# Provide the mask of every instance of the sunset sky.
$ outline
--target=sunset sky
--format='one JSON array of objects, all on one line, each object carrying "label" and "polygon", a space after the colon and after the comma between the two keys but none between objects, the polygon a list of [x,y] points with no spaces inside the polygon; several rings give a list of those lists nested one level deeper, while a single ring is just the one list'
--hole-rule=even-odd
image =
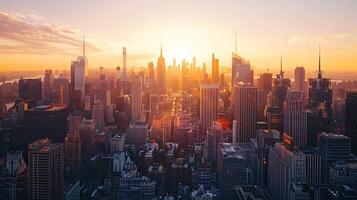
[{"label": "sunset sky", "polygon": [[82,33],[84,33],[87,41],[87,55],[90,68],[102,66],[108,68],[117,66],[121,60],[121,51],[123,46],[127,47],[129,66],[146,67],[149,61],[156,61],[162,43],[167,65],[172,63],[172,58],[191,60],[195,55],[199,64],[206,61],[209,67],[212,52],[220,59],[220,64],[228,67],[231,63],[231,53],[234,49],[234,33],[237,28],[238,54],[249,60],[257,71],[269,68],[276,71],[282,55],[286,68],[292,69],[297,66],[303,66],[312,71],[317,69],[318,44],[321,43],[323,71],[357,71],[357,1],[351,0],[271,0],[267,1],[255,0],[215,0],[182,0],[178,1],[168,0],[107,0],[103,1],[93,0],[72,1],[68,0],[55,1],[41,0],[0,0],[0,71],[19,70],[40,70],[48,68],[59,69],[69,69],[70,62],[82,53]]}]

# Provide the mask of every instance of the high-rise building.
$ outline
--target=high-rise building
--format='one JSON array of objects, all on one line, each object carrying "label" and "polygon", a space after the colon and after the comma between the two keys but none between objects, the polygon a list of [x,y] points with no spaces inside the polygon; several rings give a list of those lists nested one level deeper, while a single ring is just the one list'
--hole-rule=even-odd
[{"label": "high-rise building", "polygon": [[19,99],[24,101],[28,103],[28,107],[30,108],[35,106],[41,103],[42,99],[42,84],[41,79],[20,79],[19,82]]},{"label": "high-rise building", "polygon": [[46,200],[48,199],[59,200],[63,199],[64,170],[64,150],[63,143],[53,143],[47,139],[41,139],[29,144],[28,149],[29,177],[28,190],[29,192],[27,197],[31,200],[39,200],[41,199]]},{"label": "high-rise building", "polygon": [[235,53],[232,53],[232,80],[231,84],[232,90],[233,91],[235,84],[241,82],[245,83],[249,83],[253,84],[253,72],[251,69],[251,67],[249,61],[246,60],[238,55],[236,51]]},{"label": "high-rise building", "polygon": [[332,167],[333,163],[338,160],[347,160],[350,158],[351,150],[351,142],[350,138],[344,135],[331,133],[326,133],[324,132],[319,134],[318,139],[318,143],[317,145],[318,151],[321,157],[321,183],[324,184],[328,183],[329,179],[330,167]]},{"label": "high-rise building", "polygon": [[262,73],[264,74],[260,74],[259,83],[259,90],[262,91],[266,92],[269,93],[267,92],[272,92],[272,73]]},{"label": "high-rise building", "polygon": [[257,180],[259,184],[265,188],[267,185],[267,181],[269,161],[269,149],[275,145],[277,143],[282,141],[279,131],[278,131],[274,129],[261,129],[257,130],[257,160],[258,158],[257,167]]},{"label": "high-rise building", "polygon": [[200,89],[200,114],[201,134],[205,135],[207,130],[209,130],[212,126],[213,122],[215,122],[218,118],[218,87],[217,85],[207,84],[201,84]]},{"label": "high-rise building", "polygon": [[83,157],[86,157],[91,156],[96,149],[95,149],[94,145],[95,127],[95,123],[93,119],[88,119],[84,118],[80,127],[80,131],[81,145],[81,150]]},{"label": "high-rise building", "polygon": [[135,75],[133,78],[131,88],[131,117],[132,121],[140,121],[140,117],[142,110],[142,79],[139,75]]},{"label": "high-rise building", "polygon": [[285,106],[284,111],[284,133],[285,133],[292,137],[293,139],[294,144],[301,148],[303,148],[307,146],[307,113],[305,109],[304,108],[304,97],[302,92],[289,90],[286,96]]},{"label": "high-rise building", "polygon": [[346,135],[348,135],[351,139],[352,149],[352,153],[357,153],[357,90],[350,90],[346,92],[345,109],[345,129]]},{"label": "high-rise building", "polygon": [[312,111],[317,113],[318,127],[319,132],[328,132],[330,128],[332,117],[332,94],[331,83],[330,79],[322,77],[321,65],[320,50],[319,48],[319,63],[318,74],[317,78],[313,78],[309,79],[309,101],[308,103],[309,107]]},{"label": "high-rise building", "polygon": [[27,168],[26,164],[23,159],[22,152],[20,151],[12,151],[7,153],[5,162],[0,163],[0,199],[12,200],[16,200],[27,199],[27,192],[26,188],[27,182]]},{"label": "high-rise building", "polygon": [[84,102],[85,90],[85,73],[87,62],[87,61],[86,57],[82,56],[78,57],[76,61],[72,61],[71,68],[71,77],[70,90],[71,108],[74,109],[81,109]]},{"label": "high-rise building", "polygon": [[65,162],[66,166],[70,166],[73,169],[80,169],[81,165],[81,143],[79,130],[77,131],[67,133],[64,143],[65,151]]},{"label": "high-rise building", "polygon": [[153,62],[149,62],[148,65],[148,76],[149,82],[153,83],[155,79],[154,62],[153,64]]},{"label": "high-rise building", "polygon": [[71,113],[68,117],[68,132],[74,133],[72,132],[77,132],[79,131],[82,120],[82,115],[79,113]]},{"label": "high-rise building", "polygon": [[294,85],[295,90],[303,92],[304,98],[307,98],[307,83],[305,79],[305,68],[303,67],[296,67],[294,71]]},{"label": "high-rise building", "polygon": [[291,86],[291,82],[290,79],[286,78],[284,78],[284,73],[283,68],[282,59],[281,57],[280,68],[280,72],[281,73],[277,74],[275,81],[274,79],[273,96],[273,105],[278,107],[278,109],[281,113],[283,111],[284,107],[284,103],[286,99],[286,95],[288,90]]},{"label": "high-rise building", "polygon": [[215,58],[215,56],[216,55],[212,54],[212,76],[211,80],[212,84],[219,84],[219,59]]},{"label": "high-rise building", "polygon": [[103,129],[105,125],[105,118],[104,120],[105,111],[103,103],[101,101],[97,101],[93,104],[92,111],[92,118],[95,124],[95,127],[100,130],[104,130]]},{"label": "high-rise building", "polygon": [[122,57],[123,61],[123,75],[122,79],[125,83],[127,80],[127,76],[126,78],[127,74],[127,56],[126,47],[123,47],[122,53],[123,55],[122,54],[123,59]]},{"label": "high-rise building", "polygon": [[234,112],[234,120],[237,120],[237,141],[233,141],[233,143],[249,143],[251,138],[256,138],[256,127],[257,119],[256,121],[257,105],[257,88],[248,83],[249,84],[236,84],[234,88],[233,94]]},{"label": "high-rise building", "polygon": [[268,189],[275,199],[279,200],[283,200],[290,199],[290,187],[295,183],[302,183],[306,182],[306,178],[305,157],[304,153],[298,150],[290,149],[286,144],[280,143],[276,143],[269,151],[268,179]]},{"label": "high-rise building", "polygon": [[69,80],[65,78],[55,78],[54,81],[53,92],[54,96],[53,101],[54,99],[54,103],[63,104],[68,104],[69,92]]},{"label": "high-rise building", "polygon": [[162,46],[160,50],[160,55],[157,61],[157,83],[158,93],[161,94],[166,92],[166,73],[165,58],[163,57],[162,48]]},{"label": "high-rise building", "polygon": [[237,184],[248,184],[248,165],[246,157],[237,144],[227,143],[219,143],[217,151],[217,175],[219,188],[222,190],[223,199],[232,199],[232,194],[234,190],[233,186]]},{"label": "high-rise building", "polygon": [[43,82],[43,100],[45,104],[47,104],[51,103],[53,96],[53,87],[54,82],[52,70],[45,70],[45,74]]}]

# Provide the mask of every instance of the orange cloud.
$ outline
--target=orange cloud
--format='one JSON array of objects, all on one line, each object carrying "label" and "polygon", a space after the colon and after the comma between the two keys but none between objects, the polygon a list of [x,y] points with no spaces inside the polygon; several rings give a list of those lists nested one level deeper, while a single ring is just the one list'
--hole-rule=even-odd
[{"label": "orange cloud", "polygon": [[[26,16],[19,17],[18,15],[4,12],[0,12],[0,53],[5,54],[29,54],[48,55],[52,54],[69,55],[74,55],[78,54],[78,50],[82,48],[82,37],[79,31],[66,27],[53,24],[45,24],[33,23],[26,20]],[[93,52],[99,51],[98,47],[90,42],[86,42],[86,49]]]}]

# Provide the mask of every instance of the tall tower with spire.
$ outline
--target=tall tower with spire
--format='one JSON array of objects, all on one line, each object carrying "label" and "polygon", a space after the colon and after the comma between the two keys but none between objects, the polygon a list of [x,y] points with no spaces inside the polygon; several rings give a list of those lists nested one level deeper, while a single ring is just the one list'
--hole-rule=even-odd
[{"label": "tall tower with spire", "polygon": [[157,85],[158,93],[161,94],[165,93],[166,91],[166,73],[165,59],[163,56],[162,44],[160,50],[160,55],[157,61]]},{"label": "tall tower with spire", "polygon": [[234,86],[235,84],[240,83],[249,83],[253,84],[253,71],[249,62],[249,61],[246,60],[238,55],[237,48],[237,31],[235,31],[235,52],[232,52],[232,71],[231,88],[233,92]]},{"label": "tall tower with spire", "polygon": [[313,78],[309,79],[309,101],[308,103],[309,109],[313,111],[316,115],[318,124],[317,131],[320,132],[328,132],[330,128],[331,121],[332,115],[332,95],[331,80],[322,76],[321,63],[321,49],[319,44],[318,57],[318,71],[317,78]]}]

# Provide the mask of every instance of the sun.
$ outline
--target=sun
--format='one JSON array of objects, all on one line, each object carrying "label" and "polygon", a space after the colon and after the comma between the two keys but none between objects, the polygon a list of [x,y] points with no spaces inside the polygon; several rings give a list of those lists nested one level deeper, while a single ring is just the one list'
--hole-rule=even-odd
[{"label": "sun", "polygon": [[177,48],[173,48],[173,50],[170,55],[171,59],[175,59],[177,63],[181,63],[183,59],[187,61],[192,59],[190,53],[187,49],[179,47],[175,47]]}]

